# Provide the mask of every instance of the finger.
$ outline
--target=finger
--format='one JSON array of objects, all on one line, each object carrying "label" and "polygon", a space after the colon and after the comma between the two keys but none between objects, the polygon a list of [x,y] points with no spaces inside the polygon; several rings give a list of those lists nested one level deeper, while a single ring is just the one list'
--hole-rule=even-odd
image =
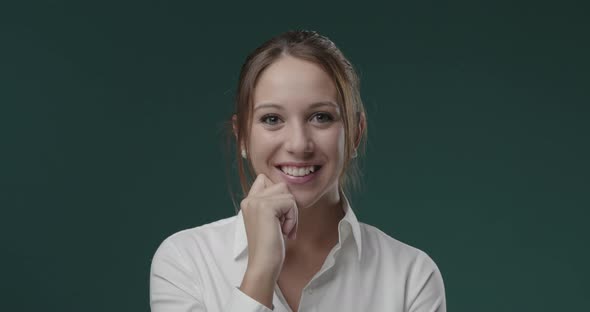
[{"label": "finger", "polygon": [[274,185],[275,183],[271,180],[264,174],[259,174],[261,175],[263,180],[264,180],[265,188],[268,188]]},{"label": "finger", "polygon": [[287,195],[284,194],[280,195],[271,197],[277,204],[278,210],[275,211],[275,215],[281,222],[281,229],[283,234],[287,235],[291,238],[293,238],[297,229],[298,219],[298,209],[296,203],[293,199],[292,195]]},{"label": "finger", "polygon": [[259,174],[256,178],[251,187],[249,191],[248,196],[259,193],[266,188],[265,184],[266,186],[265,178],[267,179],[263,174]]},{"label": "finger", "polygon": [[283,225],[284,233],[286,233],[288,238],[291,239],[296,239],[296,234],[298,226],[298,210],[296,204],[293,204],[292,209],[289,209],[287,213],[284,215],[285,217]]},{"label": "finger", "polygon": [[256,194],[258,196],[268,196],[273,195],[284,194],[291,195],[286,183],[282,182],[273,185],[267,188]]}]

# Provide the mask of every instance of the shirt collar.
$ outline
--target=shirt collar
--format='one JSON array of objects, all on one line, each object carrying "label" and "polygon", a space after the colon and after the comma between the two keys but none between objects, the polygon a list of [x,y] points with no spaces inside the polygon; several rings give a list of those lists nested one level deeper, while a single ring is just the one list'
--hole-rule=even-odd
[{"label": "shirt collar", "polygon": [[[360,225],[353,210],[350,205],[348,200],[344,194],[340,192],[343,203],[343,210],[345,214],[343,218],[339,223],[339,244],[342,244],[350,234],[350,229],[352,229],[352,233],[357,250],[358,260],[361,260],[362,243],[361,236]],[[245,226],[241,209],[239,211],[235,220],[235,227],[233,251],[233,257],[236,261],[247,249],[247,238]]]}]

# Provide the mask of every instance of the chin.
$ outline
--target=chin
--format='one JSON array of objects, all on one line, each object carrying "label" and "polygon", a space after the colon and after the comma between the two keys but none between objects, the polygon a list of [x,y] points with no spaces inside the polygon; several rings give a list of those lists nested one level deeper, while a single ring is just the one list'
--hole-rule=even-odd
[{"label": "chin", "polygon": [[298,209],[305,209],[317,203],[318,201],[321,197],[321,195],[316,193],[311,194],[305,191],[300,191],[294,190],[293,194],[295,198]]}]

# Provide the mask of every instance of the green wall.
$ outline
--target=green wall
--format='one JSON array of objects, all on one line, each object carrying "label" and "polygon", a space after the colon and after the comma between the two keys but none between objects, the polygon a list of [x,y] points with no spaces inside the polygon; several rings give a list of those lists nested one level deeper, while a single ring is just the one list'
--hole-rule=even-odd
[{"label": "green wall", "polygon": [[253,6],[249,4],[151,1],[121,2],[44,1],[12,3],[0,4],[0,230],[2,277],[0,311],[148,311],[148,287],[150,260],[159,243],[171,233],[233,215],[234,210],[227,188],[223,122],[231,115],[238,71],[246,55],[265,40],[285,30],[300,28],[316,30],[332,38],[356,66],[362,79],[362,95],[368,111],[369,131],[363,191],[352,198],[359,219],[429,253],[444,274],[449,311],[582,311],[587,304],[590,255],[588,222],[590,203],[589,93],[590,53],[588,5],[583,2],[488,2],[400,1],[378,6],[368,3],[325,3],[275,2]]}]

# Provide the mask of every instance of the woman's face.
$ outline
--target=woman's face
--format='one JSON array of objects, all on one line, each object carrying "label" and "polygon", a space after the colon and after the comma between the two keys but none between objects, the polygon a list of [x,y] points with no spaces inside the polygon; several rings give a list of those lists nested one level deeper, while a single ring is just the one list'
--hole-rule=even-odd
[{"label": "woman's face", "polygon": [[253,93],[253,118],[250,131],[249,156],[256,174],[263,173],[275,183],[286,182],[301,210],[323,199],[328,200],[338,198],[338,180],[344,164],[344,151],[345,137],[341,113],[337,101],[337,90],[330,76],[319,66],[313,63],[289,56],[284,56],[264,70],[260,76]]}]

